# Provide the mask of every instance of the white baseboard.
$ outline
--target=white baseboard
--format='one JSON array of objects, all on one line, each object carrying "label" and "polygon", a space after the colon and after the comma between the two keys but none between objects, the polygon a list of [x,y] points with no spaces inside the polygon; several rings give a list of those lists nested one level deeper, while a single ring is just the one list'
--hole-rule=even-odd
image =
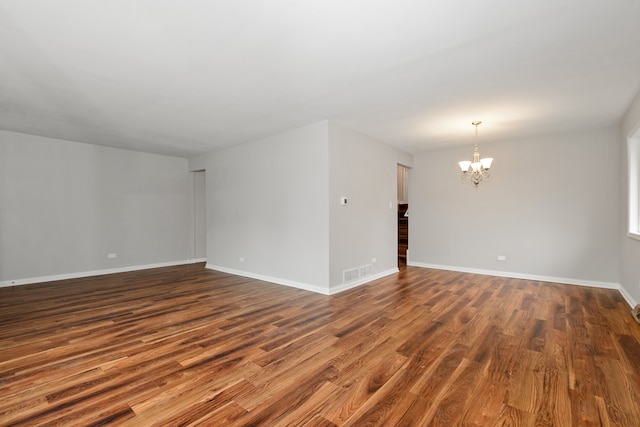
[{"label": "white baseboard", "polygon": [[632,308],[636,306],[638,303],[626,290],[624,287],[620,286],[619,290],[623,297],[626,301]]},{"label": "white baseboard", "polygon": [[124,267],[80,272],[57,275],[44,276],[20,279],[5,281],[0,282],[0,287],[4,287],[31,284],[35,283],[55,281],[109,274],[164,267],[188,264],[194,263],[199,261],[187,260],[182,260],[176,261]]},{"label": "white baseboard", "polygon": [[251,278],[272,283],[296,288],[314,292],[326,295],[330,295],[330,291],[326,288],[319,286],[285,279],[269,276],[238,270],[228,268],[211,264],[206,264],[205,268],[222,272],[239,276]]},{"label": "white baseboard", "polygon": [[218,266],[210,264],[206,264],[205,268],[239,276],[251,278],[277,284],[296,288],[326,295],[332,295],[361,285],[378,279],[399,272],[397,268],[388,270],[383,272],[368,276],[359,280],[328,289],[320,286],[269,276]]},{"label": "white baseboard", "polygon": [[511,272],[488,270],[462,267],[431,264],[427,263],[409,262],[408,265],[426,268],[461,272],[492,276],[514,278],[547,282],[565,284],[584,286],[612,289],[619,289],[621,284],[610,282],[604,282],[567,278],[527,274]]},{"label": "white baseboard", "polygon": [[331,295],[336,294],[343,291],[354,288],[378,279],[400,272],[398,268],[394,268],[385,271],[367,276],[355,281],[333,287],[331,287],[330,293]]},{"label": "white baseboard", "polygon": [[537,275],[509,272],[488,270],[471,268],[424,263],[409,261],[407,265],[419,267],[453,271],[493,276],[514,278],[564,284],[593,287],[610,289],[614,289],[619,291],[630,306],[632,307],[636,304],[634,300],[619,283],[594,281],[578,279]]},{"label": "white baseboard", "polygon": [[[412,266],[493,276],[525,279],[564,284],[614,289],[619,291],[631,308],[639,303],[618,283],[592,281],[577,279],[535,275],[452,266],[441,265],[408,261],[407,265]],[[353,282],[336,286],[329,289],[315,285],[227,268],[206,263],[206,268],[240,276],[247,277],[327,295],[332,295],[399,272],[397,268],[387,270]],[[64,274],[19,279],[0,282],[0,287],[14,286],[45,282],[78,278],[148,269],[205,262],[207,258],[197,258],[199,259],[184,260],[150,264]]]}]

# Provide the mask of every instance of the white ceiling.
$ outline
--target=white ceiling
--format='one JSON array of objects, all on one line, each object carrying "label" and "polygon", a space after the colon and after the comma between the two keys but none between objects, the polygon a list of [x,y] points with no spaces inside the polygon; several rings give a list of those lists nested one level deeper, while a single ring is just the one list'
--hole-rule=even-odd
[{"label": "white ceiling", "polygon": [[640,87],[640,0],[226,0],[0,0],[0,129],[185,157],[256,139],[329,118],[378,140],[412,152],[473,142],[473,120],[482,120],[479,140],[509,140],[618,124]]}]

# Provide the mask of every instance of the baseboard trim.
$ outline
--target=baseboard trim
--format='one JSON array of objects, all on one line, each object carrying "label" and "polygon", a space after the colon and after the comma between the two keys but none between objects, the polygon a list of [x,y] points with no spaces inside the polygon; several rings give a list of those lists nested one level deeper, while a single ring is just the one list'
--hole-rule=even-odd
[{"label": "baseboard trim", "polygon": [[195,263],[199,261],[187,260],[181,260],[179,261],[175,261],[133,266],[107,269],[72,273],[56,275],[44,276],[29,278],[4,281],[0,282],[0,287],[5,287],[32,284],[37,283],[71,279],[110,274],[157,268],[182,265]]},{"label": "baseboard trim", "polygon": [[364,284],[398,272],[398,268],[387,270],[383,272],[371,275],[359,280],[328,289],[320,286],[280,278],[276,277],[263,275],[245,271],[228,268],[211,264],[206,264],[205,268],[222,272],[239,276],[251,278],[277,284],[326,295],[333,295],[338,293]]},{"label": "baseboard trim", "polygon": [[[586,280],[527,274],[442,265],[408,261],[406,265],[418,267],[461,272],[484,275],[514,278],[564,284],[612,289],[618,290],[631,308],[639,303],[618,283],[591,281]],[[296,288],[326,295],[331,295],[348,290],[399,272],[396,267],[364,278],[359,280],[327,289],[319,286],[295,281],[212,265],[207,263],[205,268],[240,276],[247,277]],[[166,262],[107,269],[19,279],[0,282],[0,287],[5,287],[79,278],[140,270],[206,262],[206,258],[195,259]]]},{"label": "baseboard trim", "polygon": [[336,294],[343,291],[357,287],[362,285],[379,279],[399,272],[399,268],[394,268],[385,271],[367,276],[359,280],[336,286],[331,288],[330,293],[331,295]]},{"label": "baseboard trim", "polygon": [[239,276],[251,278],[263,281],[309,291],[325,295],[329,295],[330,291],[326,288],[319,286],[270,276],[239,270],[233,269],[206,263],[205,268]]},{"label": "baseboard trim", "polygon": [[626,290],[624,287],[620,286],[619,291],[631,308],[635,307],[638,303]]},{"label": "baseboard trim", "polygon": [[618,290],[623,296],[626,301],[633,307],[633,299],[624,289],[619,283],[594,281],[579,279],[537,275],[500,271],[489,270],[452,266],[424,263],[409,261],[407,265],[419,267],[461,272],[502,277],[516,278],[520,279],[541,281],[545,282],[583,286]]}]

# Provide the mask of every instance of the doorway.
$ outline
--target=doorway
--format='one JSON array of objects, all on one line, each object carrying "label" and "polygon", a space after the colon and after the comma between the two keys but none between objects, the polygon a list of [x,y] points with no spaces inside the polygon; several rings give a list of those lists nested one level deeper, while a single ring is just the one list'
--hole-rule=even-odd
[{"label": "doorway", "polygon": [[196,263],[206,261],[206,178],[204,170],[193,171],[193,235],[192,239],[193,245],[192,249],[193,253],[192,260]]},{"label": "doorway", "polygon": [[399,164],[397,166],[397,233],[398,239],[397,243],[398,255],[398,267],[405,266],[407,262],[407,257],[409,237],[408,233],[409,211],[408,188],[408,182],[409,168]]}]

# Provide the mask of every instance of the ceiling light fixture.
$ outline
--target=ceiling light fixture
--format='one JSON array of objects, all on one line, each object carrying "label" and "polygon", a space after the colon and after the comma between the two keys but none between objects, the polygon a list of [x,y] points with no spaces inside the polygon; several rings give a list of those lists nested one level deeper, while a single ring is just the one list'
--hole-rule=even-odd
[{"label": "ceiling light fixture", "polygon": [[476,188],[483,179],[488,179],[490,175],[490,169],[493,159],[494,158],[486,158],[480,159],[478,147],[478,126],[483,122],[479,121],[475,121],[471,123],[475,128],[475,148],[473,156],[473,161],[461,161],[459,164],[461,171],[461,177],[464,182],[472,182]]}]

